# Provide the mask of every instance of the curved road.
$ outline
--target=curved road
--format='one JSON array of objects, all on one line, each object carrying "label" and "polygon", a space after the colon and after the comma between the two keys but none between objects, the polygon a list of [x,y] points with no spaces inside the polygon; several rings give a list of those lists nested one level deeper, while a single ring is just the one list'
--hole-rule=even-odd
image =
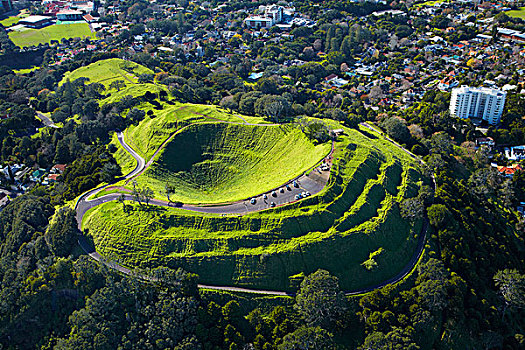
[{"label": "curved road", "polygon": [[[249,212],[270,208],[268,201],[259,196],[255,205],[250,205],[247,201],[243,201],[217,206],[207,206],[176,205],[163,201],[154,199],[150,201],[151,204],[168,207],[176,207],[187,210],[206,213],[225,214],[245,214]],[[408,275],[415,267],[423,252],[428,230],[428,220],[425,219],[418,240],[416,251],[406,266],[395,276],[378,284],[357,290],[344,291],[348,295],[353,295],[365,293],[399,282]],[[86,199],[102,190],[110,184],[88,191],[80,196],[75,205],[76,215],[79,230],[81,230],[82,218],[89,209],[104,203],[117,200],[122,194],[110,194],[91,200]],[[291,190],[285,190],[284,194],[278,192],[277,197],[281,197],[280,205],[290,203],[297,193],[307,190],[313,194],[319,192],[324,186],[304,175],[298,178],[299,188],[290,186]],[[93,246],[82,235],[78,242],[82,249],[92,258],[119,272],[129,275],[134,274],[133,271],[120,265],[116,262],[107,260],[97,252]],[[148,165],[143,158],[126,143],[122,132],[118,132],[118,141],[127,152],[137,161],[137,165],[131,172],[115,181],[116,182],[126,179],[130,179],[143,171]],[[198,284],[198,288],[237,292],[263,294],[267,295],[292,296],[293,293],[279,291],[254,289],[230,286],[217,286]],[[387,137],[390,142],[407,153],[412,157],[423,163],[420,159]],[[361,124],[375,132],[378,132],[366,123]],[[125,194],[125,200],[133,200],[133,196]],[[153,280],[147,276],[140,276],[146,280]],[[269,195],[268,200],[277,201]]]}]

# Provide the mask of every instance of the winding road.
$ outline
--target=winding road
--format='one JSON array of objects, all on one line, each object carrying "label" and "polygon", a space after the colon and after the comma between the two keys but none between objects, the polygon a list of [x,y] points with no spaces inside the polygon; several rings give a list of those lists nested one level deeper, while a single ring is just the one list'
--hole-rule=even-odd
[{"label": "winding road", "polygon": [[[164,201],[152,199],[149,204],[167,207],[173,207],[196,212],[220,214],[237,214],[241,215],[270,208],[269,200],[279,205],[284,205],[295,201],[295,195],[302,192],[307,191],[314,195],[323,189],[328,179],[329,174],[324,174],[318,170],[321,175],[317,175],[314,169],[313,176],[302,175],[290,182],[296,181],[300,186],[290,186],[286,189],[286,184],[282,186],[284,193],[277,191],[277,197],[268,196],[266,200],[262,194],[256,197],[256,203],[252,204],[247,200],[222,205],[208,206],[177,205]],[[346,295],[355,295],[369,292],[400,281],[411,273],[423,253],[428,230],[428,222],[425,218],[418,240],[416,249],[412,257],[405,267],[395,276],[378,284],[361,289],[345,291]],[[86,192],[79,197],[75,205],[76,216],[79,230],[82,229],[82,219],[88,210],[104,203],[117,200],[122,194],[108,194],[95,199],[87,199],[112,185],[108,184]],[[91,258],[102,263],[111,268],[127,275],[137,274],[133,271],[120,265],[116,262],[107,260],[97,252],[83,235],[78,240],[79,245]],[[120,178],[116,179],[115,183],[122,180],[129,180],[146,169],[152,162],[147,162],[125,142],[123,132],[117,132],[118,140],[122,147],[136,160],[137,165],[131,172]],[[198,288],[234,292],[252,293],[279,296],[293,296],[293,293],[270,290],[253,289],[231,286],[217,286],[198,284]],[[423,163],[419,158],[393,141],[387,138],[391,142],[417,160]],[[134,201],[132,195],[124,194],[126,200]],[[361,124],[375,132],[378,132],[366,123]],[[138,276],[145,280],[153,280],[148,276]],[[154,153],[157,154],[165,143]],[[328,157],[333,153],[333,144],[332,149]]]}]

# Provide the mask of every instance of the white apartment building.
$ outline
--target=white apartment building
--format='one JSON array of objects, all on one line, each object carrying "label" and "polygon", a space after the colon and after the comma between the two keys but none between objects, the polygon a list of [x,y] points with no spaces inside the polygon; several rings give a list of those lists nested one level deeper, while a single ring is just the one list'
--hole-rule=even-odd
[{"label": "white apartment building", "polygon": [[[256,29],[265,28],[269,28],[276,24],[281,23],[283,18],[283,6],[272,5],[264,7],[264,15],[256,16],[251,16],[247,17],[244,21],[247,27]],[[262,10],[262,8],[259,9]]]},{"label": "white apartment building", "polygon": [[464,119],[468,118],[488,121],[487,122],[491,125],[496,125],[499,123],[503,110],[506,96],[506,92],[497,89],[482,87],[474,87],[462,86],[452,90],[450,105],[450,113],[455,116]]}]

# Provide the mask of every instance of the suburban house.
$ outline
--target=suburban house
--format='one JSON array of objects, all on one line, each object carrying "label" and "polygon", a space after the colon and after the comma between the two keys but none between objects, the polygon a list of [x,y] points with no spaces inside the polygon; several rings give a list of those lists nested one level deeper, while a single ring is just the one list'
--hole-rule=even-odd
[{"label": "suburban house", "polygon": [[50,173],[55,174],[63,174],[67,166],[68,165],[62,164],[56,164],[51,168]]},{"label": "suburban house", "polygon": [[511,166],[497,166],[497,169],[500,175],[501,175],[508,178],[512,178],[515,172],[518,171],[522,171],[521,165],[515,164]]}]

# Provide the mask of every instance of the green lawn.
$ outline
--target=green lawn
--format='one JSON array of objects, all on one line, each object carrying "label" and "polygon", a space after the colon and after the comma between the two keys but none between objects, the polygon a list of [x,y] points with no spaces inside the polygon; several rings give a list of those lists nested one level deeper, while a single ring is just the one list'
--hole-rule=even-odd
[{"label": "green lawn", "polygon": [[518,10],[513,10],[506,12],[505,12],[508,16],[513,17],[522,18],[520,19],[525,19],[525,7],[522,7]]},{"label": "green lawn", "polygon": [[20,17],[16,16],[11,16],[9,17],[4,19],[0,21],[0,24],[6,28],[10,27],[18,23],[20,19]]},{"label": "green lawn", "polygon": [[190,126],[176,135],[158,156],[147,171],[136,179],[139,185],[149,185],[154,191],[157,198],[165,198],[164,189],[166,182],[177,188],[171,199],[189,203],[217,203],[241,200],[275,188],[297,176],[313,166],[330,152],[330,143],[314,146],[298,128],[287,126],[253,126],[219,123],[205,123]]},{"label": "green lawn", "polygon": [[[215,215],[203,215],[175,209],[158,208],[148,211],[140,210],[136,204],[132,212],[124,213],[121,205],[113,202],[94,208],[85,216],[83,224],[93,238],[99,252],[117,257],[126,266],[158,266],[181,267],[199,274],[201,283],[244,286],[283,290],[291,290],[289,278],[302,272],[308,274],[320,268],[327,269],[339,278],[342,288],[351,289],[368,286],[393,276],[408,262],[414,251],[422,222],[408,223],[400,217],[397,203],[408,197],[415,196],[422,181],[418,166],[410,157],[377,134],[369,131],[365,134],[346,128],[347,136],[337,142],[334,164],[329,183],[318,195],[286,206],[238,217],[222,217]],[[225,167],[236,163],[221,158],[231,152],[206,141],[210,132],[203,132],[202,126],[196,128],[195,136],[187,135],[166,149],[166,167],[172,162],[188,167],[201,145],[208,144],[215,150]],[[238,135],[230,144],[240,149],[239,154],[249,153],[245,148],[248,131],[235,133],[236,126],[215,126],[233,130],[215,130],[221,140],[230,140],[230,133]],[[191,140],[195,140],[193,150],[186,148],[185,158],[175,153]],[[281,138],[295,137],[293,129]],[[260,137],[271,139],[268,135],[261,133]],[[375,264],[369,263],[372,255]]]},{"label": "green lawn", "polygon": [[46,43],[50,43],[52,39],[60,41],[63,38],[73,38],[78,37],[85,38],[83,37],[95,38],[95,34],[91,32],[87,23],[75,23],[73,24],[65,24],[48,26],[41,29],[31,29],[25,28],[17,31],[13,31],[8,34],[14,44],[20,47],[24,47]]},{"label": "green lawn", "polygon": [[427,1],[422,3],[418,3],[413,5],[415,7],[430,6],[434,6],[436,4],[441,3],[448,2],[448,0],[434,0],[430,1]]},{"label": "green lawn", "polygon": [[15,70],[13,71],[17,74],[27,74],[32,72],[33,71],[40,69],[42,67],[34,66],[30,68],[28,68]]}]

